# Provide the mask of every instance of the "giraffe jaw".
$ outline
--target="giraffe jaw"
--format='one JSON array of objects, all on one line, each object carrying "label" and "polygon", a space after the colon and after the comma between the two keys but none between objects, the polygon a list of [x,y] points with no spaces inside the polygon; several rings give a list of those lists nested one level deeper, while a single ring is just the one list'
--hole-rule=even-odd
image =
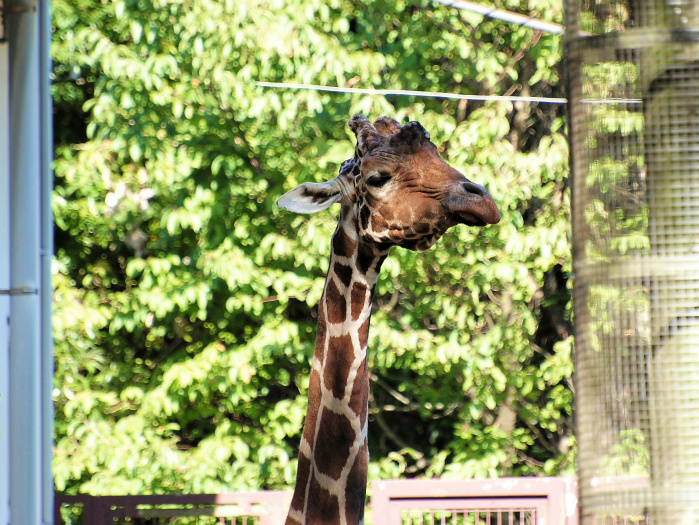
[{"label": "giraffe jaw", "polygon": [[407,249],[420,252],[425,251],[432,247],[441,237],[443,233],[437,233],[439,234],[434,234],[412,241],[406,243],[400,246]]}]

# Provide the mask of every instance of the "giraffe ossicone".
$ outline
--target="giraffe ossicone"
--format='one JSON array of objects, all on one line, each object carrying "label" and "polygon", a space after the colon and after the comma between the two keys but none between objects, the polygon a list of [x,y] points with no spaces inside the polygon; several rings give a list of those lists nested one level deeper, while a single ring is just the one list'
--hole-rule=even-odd
[{"label": "giraffe ossicone", "polygon": [[500,213],[490,194],[481,186],[470,181],[442,160],[427,131],[416,121],[402,126],[393,118],[381,117],[372,124],[365,116],[355,115],[348,122],[357,139],[355,155],[343,163],[336,179],[319,183],[304,183],[284,194],[277,203],[281,208],[297,213],[317,213],[341,202],[338,225],[332,239],[330,261],[323,294],[319,303],[317,336],[310,377],[307,412],[300,444],[297,479],[286,525],[355,525],[363,523],[368,467],[368,414],[369,374],[367,366],[367,344],[373,292],[382,264],[392,245],[414,250],[427,250],[453,225],[485,226],[500,221]]}]

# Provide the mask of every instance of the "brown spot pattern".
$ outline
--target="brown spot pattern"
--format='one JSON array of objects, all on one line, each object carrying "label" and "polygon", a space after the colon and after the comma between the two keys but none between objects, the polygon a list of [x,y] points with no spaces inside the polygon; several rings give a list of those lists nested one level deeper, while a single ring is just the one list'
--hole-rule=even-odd
[{"label": "brown spot pattern", "polygon": [[354,440],[355,434],[349,421],[345,416],[333,412],[324,407],[322,411],[318,435],[318,440],[325,444],[325,446],[315,448],[315,463],[318,470],[336,480],[340,478],[344,466],[349,459],[351,446]]},{"label": "brown spot pattern", "polygon": [[351,396],[349,402],[349,408],[359,417],[361,425],[366,421],[367,413],[369,387],[368,382],[368,371],[366,357],[358,368],[357,373],[352,388]]},{"label": "brown spot pattern", "polygon": [[368,339],[368,335],[370,322],[369,316],[365,321],[360,327],[358,331],[358,335],[359,341],[363,348],[366,349]]},{"label": "brown spot pattern", "polygon": [[360,213],[360,220],[361,226],[363,230],[367,230],[369,226],[369,217],[370,213],[369,209],[365,206],[361,208]]},{"label": "brown spot pattern", "polygon": [[356,282],[351,289],[351,297],[350,301],[351,307],[352,320],[357,321],[363,310],[365,304],[367,292],[367,285],[360,282]]},{"label": "brown spot pattern", "polygon": [[319,319],[316,339],[316,343],[314,351],[314,356],[319,360],[321,368],[323,365],[324,355],[324,351],[326,340],[326,335],[327,331],[323,309],[319,307]]},{"label": "brown spot pattern", "polygon": [[346,335],[344,336],[332,337],[329,342],[326,359],[327,363],[324,369],[324,381],[326,388],[332,390],[333,396],[338,399],[343,399],[350,368],[354,357],[351,336]]},{"label": "brown spot pattern", "polygon": [[334,262],[333,269],[334,273],[346,288],[350,286],[352,275],[352,268],[349,266],[336,262]]},{"label": "brown spot pattern", "polygon": [[309,399],[306,418],[304,423],[303,436],[306,441],[313,447],[314,445],[314,439],[317,417],[320,408],[319,403],[321,397],[320,378],[319,371],[313,370],[311,372],[309,386]]},{"label": "brown spot pattern", "polygon": [[343,228],[338,228],[332,238],[332,246],[333,252],[337,255],[345,257],[351,257],[355,250],[355,243],[347,234]]},{"label": "brown spot pattern", "polygon": [[334,324],[339,324],[345,321],[347,314],[347,308],[346,301],[344,297],[333,280],[328,280],[327,283],[325,293],[325,305],[326,305],[328,321]]},{"label": "brown spot pattern", "polygon": [[336,498],[328,491],[320,486],[314,477],[311,481],[309,493],[309,501],[308,510],[305,525],[326,525],[340,522],[340,514],[339,503]]},{"label": "brown spot pattern", "polygon": [[391,228],[387,220],[383,215],[375,214],[372,218],[371,223],[373,231],[377,231],[390,230]]},{"label": "brown spot pattern", "polygon": [[297,487],[301,487],[305,490],[295,490],[290,507],[299,511],[303,511],[305,500],[304,495],[311,471],[311,461],[302,454],[299,454],[296,484]]},{"label": "brown spot pattern", "polygon": [[346,515],[347,523],[358,523],[364,518],[364,509],[366,501],[367,468],[368,466],[368,445],[366,439],[362,447],[359,451],[354,464],[348,476],[345,495],[346,501]]},{"label": "brown spot pattern", "polygon": [[367,271],[371,268],[376,258],[372,248],[369,244],[365,243],[360,243],[358,247],[357,260],[357,269],[364,275],[366,275]]}]

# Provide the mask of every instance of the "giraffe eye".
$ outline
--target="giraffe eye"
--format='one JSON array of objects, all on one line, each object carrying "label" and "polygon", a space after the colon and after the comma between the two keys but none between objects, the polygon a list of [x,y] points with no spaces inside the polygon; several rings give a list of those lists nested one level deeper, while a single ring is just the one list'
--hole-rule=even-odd
[{"label": "giraffe eye", "polygon": [[391,173],[383,171],[371,176],[366,181],[368,185],[378,188],[384,186],[391,178]]}]

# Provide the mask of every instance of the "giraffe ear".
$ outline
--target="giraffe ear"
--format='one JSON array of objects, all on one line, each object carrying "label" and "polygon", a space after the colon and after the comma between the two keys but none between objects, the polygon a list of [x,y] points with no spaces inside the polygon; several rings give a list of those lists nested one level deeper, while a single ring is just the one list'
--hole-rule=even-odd
[{"label": "giraffe ear", "polygon": [[285,210],[297,213],[308,214],[323,211],[333,204],[340,201],[342,197],[340,186],[336,179],[321,183],[304,183],[298,186],[286,193],[277,201],[277,205],[281,208]]}]

